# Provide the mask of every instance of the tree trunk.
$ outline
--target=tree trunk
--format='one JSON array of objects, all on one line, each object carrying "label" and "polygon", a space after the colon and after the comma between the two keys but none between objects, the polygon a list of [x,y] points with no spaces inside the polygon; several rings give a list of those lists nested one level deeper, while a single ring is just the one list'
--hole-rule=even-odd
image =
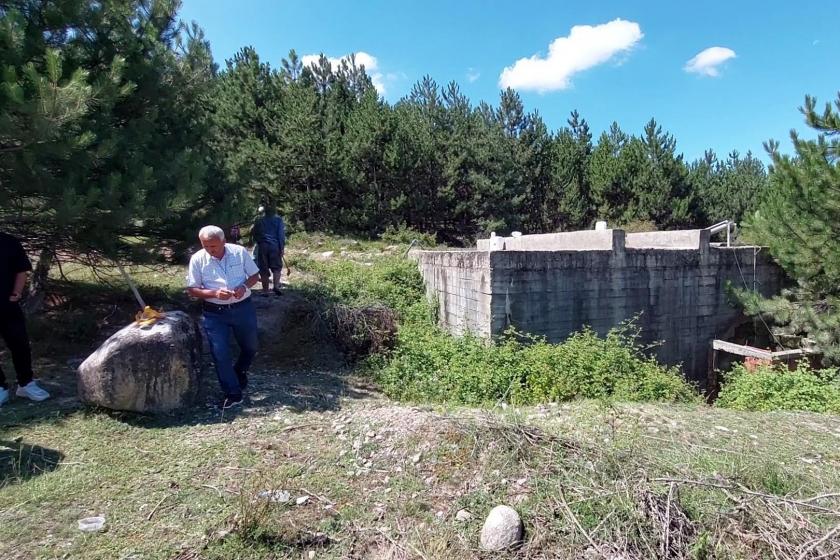
[{"label": "tree trunk", "polygon": [[31,281],[28,293],[22,305],[24,312],[28,315],[34,314],[42,309],[46,297],[48,282],[48,276],[54,257],[52,250],[48,249],[42,249],[40,253],[39,258],[31,277]]}]

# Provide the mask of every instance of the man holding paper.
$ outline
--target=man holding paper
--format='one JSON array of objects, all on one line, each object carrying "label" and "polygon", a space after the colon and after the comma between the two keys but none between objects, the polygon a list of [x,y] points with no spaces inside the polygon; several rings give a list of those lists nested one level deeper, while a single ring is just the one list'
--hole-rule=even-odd
[{"label": "man holding paper", "polygon": [[[203,248],[191,257],[187,278],[187,290],[190,295],[202,300],[203,324],[214,360],[220,385],[225,394],[220,408],[227,409],[241,404],[248,381],[248,370],[257,351],[257,319],[250,288],[259,280],[258,268],[245,248],[239,245],[225,243],[224,231],[215,226],[206,226],[199,231],[199,239]],[[229,341],[231,331],[240,349],[240,354],[234,364]]]}]

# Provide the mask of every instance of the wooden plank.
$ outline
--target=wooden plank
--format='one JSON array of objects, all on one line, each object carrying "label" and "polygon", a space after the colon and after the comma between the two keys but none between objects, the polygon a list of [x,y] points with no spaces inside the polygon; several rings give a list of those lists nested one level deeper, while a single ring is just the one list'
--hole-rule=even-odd
[{"label": "wooden plank", "polygon": [[725,351],[734,354],[748,357],[752,357],[767,360],[772,360],[773,356],[773,352],[748,346],[735,344],[720,340],[715,339],[713,342],[713,349]]},{"label": "wooden plank", "polygon": [[772,352],[773,359],[790,357],[793,356],[803,356],[807,354],[812,354],[813,352],[807,349],[792,349],[788,350]]},{"label": "wooden plank", "polygon": [[771,351],[744,345],[740,345],[720,340],[713,340],[713,349],[723,351],[742,356],[753,357],[770,361],[778,359],[787,358],[806,355],[812,353],[808,350],[804,349],[795,349],[779,351]]}]

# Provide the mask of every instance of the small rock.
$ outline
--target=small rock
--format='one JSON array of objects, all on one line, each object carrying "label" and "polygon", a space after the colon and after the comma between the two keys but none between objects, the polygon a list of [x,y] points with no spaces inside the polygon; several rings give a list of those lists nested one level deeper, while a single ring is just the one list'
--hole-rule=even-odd
[{"label": "small rock", "polygon": [[511,507],[504,505],[500,505],[491,510],[482,528],[480,536],[480,544],[482,549],[490,551],[504,550],[521,543],[523,536],[523,525],[519,514]]},{"label": "small rock", "polygon": [[460,522],[464,522],[468,521],[472,518],[472,514],[466,510],[464,509],[460,509],[456,514],[456,520]]},{"label": "small rock", "polygon": [[419,452],[411,457],[412,464],[416,464],[420,462],[422,458],[422,452]]},{"label": "small rock", "polygon": [[287,491],[278,490],[272,491],[266,490],[258,493],[257,497],[261,499],[267,500],[273,503],[286,503],[290,501],[291,497],[290,493]]},{"label": "small rock", "polygon": [[311,560],[315,558],[316,556],[316,555],[315,551],[309,551],[308,554],[308,559]]},{"label": "small rock", "polygon": [[301,496],[296,499],[296,505],[300,506],[306,504],[309,500],[309,496]]},{"label": "small rock", "polygon": [[723,426],[717,425],[719,426],[715,426],[715,430],[716,429],[723,432],[727,432],[731,431],[730,429],[724,426]]},{"label": "small rock", "polygon": [[376,436],[376,432],[374,431],[370,431],[365,435],[369,438],[375,438]]},{"label": "small rock", "polygon": [[104,530],[106,521],[104,516],[96,516],[82,519],[78,521],[78,529],[83,532],[100,532]]},{"label": "small rock", "polygon": [[321,257],[327,259],[331,258],[334,254],[334,251],[327,251],[322,253],[321,252]]}]

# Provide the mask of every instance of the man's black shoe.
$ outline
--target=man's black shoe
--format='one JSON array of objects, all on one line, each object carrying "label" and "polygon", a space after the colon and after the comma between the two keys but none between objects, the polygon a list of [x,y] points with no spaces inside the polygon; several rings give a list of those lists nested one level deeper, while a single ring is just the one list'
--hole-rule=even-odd
[{"label": "man's black shoe", "polygon": [[283,294],[280,288],[274,288],[273,291],[276,296],[282,296]]},{"label": "man's black shoe", "polygon": [[237,372],[236,374],[239,384],[241,390],[243,391],[247,389],[248,383],[248,376],[247,372]]},{"label": "man's black shoe", "polygon": [[242,405],[243,399],[241,395],[239,396],[229,397],[225,397],[220,404],[220,409],[225,410],[230,409]]}]

